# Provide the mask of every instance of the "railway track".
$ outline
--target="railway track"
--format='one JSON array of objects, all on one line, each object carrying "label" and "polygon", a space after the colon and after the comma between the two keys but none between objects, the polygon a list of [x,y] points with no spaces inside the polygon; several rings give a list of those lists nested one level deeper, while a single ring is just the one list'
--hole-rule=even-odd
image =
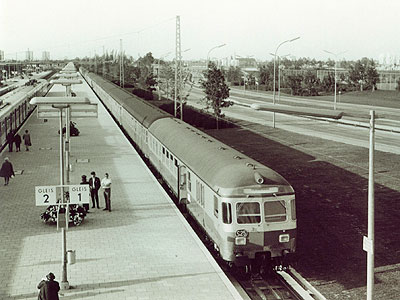
[{"label": "railway track", "polygon": [[277,270],[273,272],[268,276],[258,276],[250,278],[246,280],[238,280],[243,289],[252,300],[297,300],[326,300],[326,298],[321,294],[304,279],[294,269],[290,268],[287,270]]}]

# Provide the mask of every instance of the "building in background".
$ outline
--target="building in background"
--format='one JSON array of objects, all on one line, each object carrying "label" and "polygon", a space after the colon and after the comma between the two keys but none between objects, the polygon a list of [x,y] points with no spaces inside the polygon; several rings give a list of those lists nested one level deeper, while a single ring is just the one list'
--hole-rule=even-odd
[{"label": "building in background", "polygon": [[30,51],[29,48],[26,52],[26,60],[29,61],[33,61],[33,51]]},{"label": "building in background", "polygon": [[2,50],[0,50],[0,61],[4,61],[4,51]]},{"label": "building in background", "polygon": [[42,54],[42,60],[45,61],[49,61],[50,59],[50,52],[48,51],[43,51]]}]

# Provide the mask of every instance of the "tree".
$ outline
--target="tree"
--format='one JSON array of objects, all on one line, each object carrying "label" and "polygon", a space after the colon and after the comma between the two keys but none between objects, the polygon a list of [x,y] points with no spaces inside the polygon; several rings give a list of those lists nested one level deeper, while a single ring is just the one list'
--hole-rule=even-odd
[{"label": "tree", "polygon": [[230,101],[225,101],[229,96],[229,87],[226,85],[224,76],[222,71],[212,62],[209,62],[208,69],[204,72],[205,80],[201,80],[201,84],[206,95],[204,99],[206,100],[206,109],[211,108],[213,109],[216,120],[217,130],[218,128],[218,122],[219,118],[223,117],[221,110],[222,107],[228,107],[234,104]]},{"label": "tree", "polygon": [[230,66],[226,73],[227,81],[231,83],[231,84],[238,85],[241,81],[241,71],[240,67],[238,67]]},{"label": "tree", "polygon": [[304,75],[302,82],[303,84],[304,89],[306,90],[308,95],[313,96],[318,95],[318,93],[317,89],[319,85],[319,81],[314,71],[308,70]]},{"label": "tree", "polygon": [[291,89],[292,95],[300,95],[301,93],[301,85],[303,78],[303,76],[301,75],[289,75],[287,78],[287,83],[288,85]]},{"label": "tree", "polygon": [[269,87],[273,88],[272,87],[273,77],[273,62],[270,62],[266,65],[259,65],[258,80],[260,85],[264,85],[266,86],[266,90],[267,90],[271,89]]},{"label": "tree", "polygon": [[334,91],[335,82],[334,75],[331,74],[331,73],[327,73],[329,74],[323,78],[322,84],[321,84],[324,91],[326,92],[330,92]]},{"label": "tree", "polygon": [[376,84],[379,80],[379,75],[376,70],[376,66],[375,62],[371,59],[365,57],[360,60],[356,61],[353,65],[350,65],[349,78],[352,83],[356,86],[360,88],[361,92],[364,88],[375,90],[376,88]]},{"label": "tree", "polygon": [[155,90],[154,86],[157,82],[154,75],[153,71],[153,67],[154,59],[151,52],[150,52],[145,55],[145,56],[138,59],[136,63],[139,69],[138,75],[137,82],[140,86],[142,88],[146,90],[151,91]]}]

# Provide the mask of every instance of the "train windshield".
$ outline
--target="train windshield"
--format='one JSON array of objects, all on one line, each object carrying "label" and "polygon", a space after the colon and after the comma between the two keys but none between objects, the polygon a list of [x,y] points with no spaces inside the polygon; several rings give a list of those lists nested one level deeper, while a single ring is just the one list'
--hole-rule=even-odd
[{"label": "train windshield", "polygon": [[242,224],[259,223],[261,222],[261,216],[260,203],[256,202],[241,202],[236,204],[236,208],[237,220],[238,224]]},{"label": "train windshield", "polygon": [[286,210],[285,201],[281,200],[282,201],[268,201],[264,202],[264,208],[265,222],[271,223],[272,222],[282,222],[286,221]]}]

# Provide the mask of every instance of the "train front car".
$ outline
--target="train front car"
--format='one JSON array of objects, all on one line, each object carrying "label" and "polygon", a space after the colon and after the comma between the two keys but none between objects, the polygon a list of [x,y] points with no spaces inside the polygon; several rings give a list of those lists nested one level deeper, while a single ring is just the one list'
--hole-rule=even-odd
[{"label": "train front car", "polygon": [[258,268],[262,265],[269,265],[273,266],[286,264],[291,255],[295,252],[296,242],[296,227],[295,196],[293,188],[284,178],[274,171],[248,158],[243,158],[243,163],[230,164],[223,167],[215,174],[215,186],[220,196],[222,212],[222,218],[221,231],[225,234],[225,238],[220,240],[219,247],[220,254],[226,261],[233,262],[238,266],[251,266]]}]

